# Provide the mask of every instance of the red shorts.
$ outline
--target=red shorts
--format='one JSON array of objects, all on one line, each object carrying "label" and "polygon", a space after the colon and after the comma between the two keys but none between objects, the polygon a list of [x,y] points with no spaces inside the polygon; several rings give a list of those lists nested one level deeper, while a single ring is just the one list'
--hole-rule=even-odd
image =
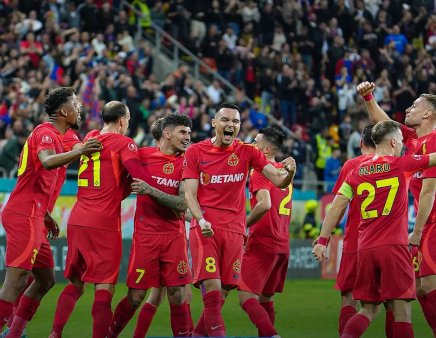
[{"label": "red shorts", "polygon": [[436,224],[427,224],[425,225],[420,248],[416,252],[414,256],[413,254],[412,260],[416,278],[419,278],[431,275],[436,275]]},{"label": "red shorts", "polygon": [[140,235],[134,234],[130,254],[127,277],[127,286],[131,288],[146,290],[152,287],[158,288],[161,286],[180,286],[192,283],[192,274],[190,270],[188,261],[186,237],[184,233],[179,234],[155,235]]},{"label": "red shorts", "polygon": [[68,224],[67,229],[67,234],[68,250],[64,275],[68,279],[78,276],[81,281],[96,284],[116,284],[118,279],[120,265],[122,253],[122,237],[120,232],[112,232],[99,229],[77,226]]},{"label": "red shorts", "polygon": [[198,286],[201,281],[209,279],[220,279],[223,286],[234,288],[238,287],[240,279],[243,241],[243,236],[244,235],[220,229],[213,229],[214,233],[212,237],[207,238],[202,235],[200,227],[195,227],[190,230],[190,247],[191,251],[194,276],[194,285]]},{"label": "red shorts", "polygon": [[248,245],[243,255],[242,263],[241,280],[239,290],[250,292],[259,295],[271,296],[278,292],[282,292],[287,273],[289,257],[289,253],[267,253],[259,251],[259,246],[252,246]]},{"label": "red shorts", "polygon": [[414,274],[411,259],[411,255],[408,249],[407,245],[387,245],[359,251],[357,254],[357,276],[356,283],[353,290],[353,298],[359,300],[370,302],[381,302],[394,299],[414,299],[416,296],[416,290]]},{"label": "red shorts", "polygon": [[3,210],[2,217],[2,222],[6,235],[6,266],[11,267],[24,269],[30,271],[35,268],[53,268],[54,264],[50,244],[45,235],[45,228],[43,220],[38,219],[23,215],[7,210]]},{"label": "red shorts", "polygon": [[340,265],[339,270],[337,276],[335,288],[342,292],[351,292],[353,289],[356,282],[357,274],[357,253],[342,253]]}]

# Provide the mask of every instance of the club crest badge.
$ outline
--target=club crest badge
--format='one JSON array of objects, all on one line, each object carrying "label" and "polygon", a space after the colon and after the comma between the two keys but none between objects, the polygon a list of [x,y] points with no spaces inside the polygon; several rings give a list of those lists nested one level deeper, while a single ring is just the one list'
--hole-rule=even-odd
[{"label": "club crest badge", "polygon": [[238,157],[234,154],[231,154],[228,159],[228,165],[232,166],[236,166],[237,165],[239,161]]},{"label": "club crest badge", "polygon": [[183,260],[182,261],[181,260],[177,266],[177,270],[179,274],[183,275],[187,273],[188,271],[188,267],[187,263]]},{"label": "club crest badge", "polygon": [[173,163],[166,163],[163,167],[163,171],[165,174],[169,174],[173,173],[174,169],[174,167]]}]

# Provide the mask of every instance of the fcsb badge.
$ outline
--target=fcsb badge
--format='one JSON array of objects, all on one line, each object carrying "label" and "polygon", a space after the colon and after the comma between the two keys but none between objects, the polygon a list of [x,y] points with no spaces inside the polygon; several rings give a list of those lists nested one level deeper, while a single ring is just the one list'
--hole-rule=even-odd
[{"label": "fcsb badge", "polygon": [[173,163],[166,163],[163,167],[163,172],[166,174],[170,174],[174,171],[174,167]]},{"label": "fcsb badge", "polygon": [[233,268],[235,272],[240,273],[241,271],[241,262],[238,258],[233,264]]},{"label": "fcsb badge", "polygon": [[228,164],[231,166],[235,166],[237,165],[239,161],[238,157],[235,154],[231,154],[228,159]]},{"label": "fcsb badge", "polygon": [[183,260],[182,261],[181,260],[177,266],[177,270],[179,274],[183,275],[187,273],[188,271],[188,267],[187,263]]}]

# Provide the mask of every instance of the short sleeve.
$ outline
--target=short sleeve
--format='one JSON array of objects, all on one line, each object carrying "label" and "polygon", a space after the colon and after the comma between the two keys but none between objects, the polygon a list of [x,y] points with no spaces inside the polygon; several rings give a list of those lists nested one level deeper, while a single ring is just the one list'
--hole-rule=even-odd
[{"label": "short sleeve", "polygon": [[398,162],[399,168],[401,168],[403,172],[408,173],[413,173],[427,168],[429,164],[429,155],[407,155],[399,158]]},{"label": "short sleeve", "polygon": [[266,189],[270,191],[272,184],[267,178],[255,171],[252,171],[252,175],[250,177],[250,189],[253,194],[262,189]]},{"label": "short sleeve", "polygon": [[339,190],[341,188],[342,184],[349,173],[353,168],[352,169],[352,164],[350,160],[349,160],[345,162],[344,165],[341,170],[334,186],[332,192],[336,194]]},{"label": "short sleeve", "polygon": [[252,145],[244,145],[249,149],[250,157],[250,162],[249,160],[250,165],[253,169],[259,173],[261,173],[264,167],[269,163],[265,156],[259,149]]},{"label": "short sleeve", "polygon": [[182,179],[199,179],[200,175],[199,168],[199,163],[196,151],[194,146],[191,146],[186,150],[185,157],[183,165],[183,172]]},{"label": "short sleeve", "polygon": [[55,132],[47,128],[42,128],[38,130],[38,132],[34,135],[35,139],[36,151],[37,155],[41,150],[51,149],[55,150],[56,148],[56,143],[59,142],[58,137]]},{"label": "short sleeve", "polygon": [[62,144],[63,150],[66,152],[71,151],[73,147],[77,144],[81,143],[80,139],[79,138],[75,132],[71,129],[70,129],[63,135]]},{"label": "short sleeve", "polygon": [[139,159],[138,149],[136,144],[135,143],[132,139],[126,137],[123,141],[123,145],[119,153],[121,161],[123,164],[132,159]]}]

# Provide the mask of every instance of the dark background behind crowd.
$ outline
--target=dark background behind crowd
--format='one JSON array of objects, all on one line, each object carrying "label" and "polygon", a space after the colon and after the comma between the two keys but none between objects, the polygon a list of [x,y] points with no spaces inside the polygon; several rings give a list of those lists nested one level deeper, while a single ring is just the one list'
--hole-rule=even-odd
[{"label": "dark background behind crowd", "polygon": [[[241,139],[251,143],[259,128],[269,124],[268,113],[294,132],[286,140],[283,152],[294,156],[299,166],[297,179],[302,179],[306,164],[313,168],[319,180],[334,181],[344,160],[359,155],[360,130],[368,123],[363,100],[356,94],[356,85],[363,80],[373,81],[378,85],[374,95],[382,108],[394,119],[403,121],[405,110],[420,93],[436,93],[435,71],[436,31],[436,15],[432,0],[395,1],[381,0],[274,0],[128,1],[131,5],[145,15],[141,18],[121,1],[88,0],[84,1],[54,0],[0,0],[0,175],[13,175],[20,152],[26,138],[36,125],[48,119],[43,110],[43,99],[49,90],[57,86],[73,86],[84,103],[84,119],[80,131],[81,137],[92,129],[101,127],[100,109],[104,103],[113,100],[121,100],[129,106],[131,115],[129,135],[140,145],[153,145],[150,127],[154,120],[173,110],[193,118],[193,142],[199,141],[211,135],[210,119],[217,104],[228,99],[229,94],[218,80],[205,83],[193,77],[189,70],[189,59],[175,71],[159,76],[154,70],[154,63],[160,61],[153,53],[153,22],[177,39],[238,89],[231,97],[242,109]],[[138,39],[137,28],[139,23],[143,34]],[[323,191],[330,188],[328,184],[319,187]],[[168,47],[172,44],[164,39],[162,43]],[[255,102],[250,105],[245,97]]]}]

